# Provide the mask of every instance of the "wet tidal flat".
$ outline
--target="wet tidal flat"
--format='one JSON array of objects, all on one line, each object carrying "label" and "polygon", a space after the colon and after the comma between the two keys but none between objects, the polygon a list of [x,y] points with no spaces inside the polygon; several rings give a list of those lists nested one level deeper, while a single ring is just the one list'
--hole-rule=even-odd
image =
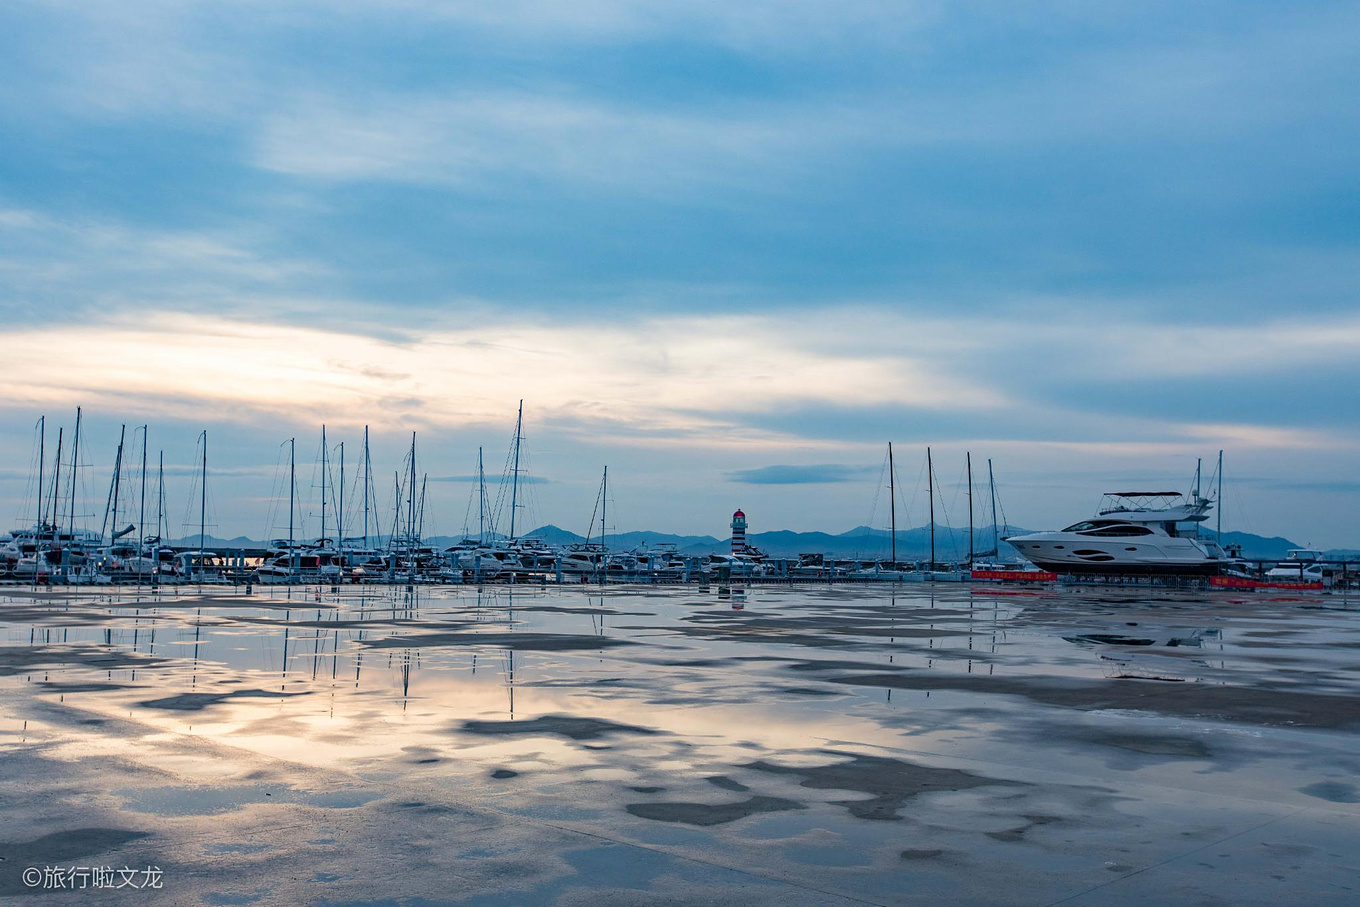
[{"label": "wet tidal flat", "polygon": [[[1266,904],[1360,902],[1360,602],[1338,596],[921,586],[775,588],[729,593],[691,588],[347,588],[163,593],[0,590],[0,897],[35,903],[299,904],[760,903]],[[61,867],[157,868],[159,887],[72,890],[25,883],[27,868]]]}]

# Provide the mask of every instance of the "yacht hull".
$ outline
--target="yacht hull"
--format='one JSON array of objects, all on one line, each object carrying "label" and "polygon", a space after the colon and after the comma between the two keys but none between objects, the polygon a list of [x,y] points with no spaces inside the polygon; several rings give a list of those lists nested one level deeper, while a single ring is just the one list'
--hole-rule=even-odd
[{"label": "yacht hull", "polygon": [[1222,572],[1220,563],[1212,563],[1097,563],[1048,560],[1041,557],[1031,557],[1027,555],[1027,559],[1042,570],[1062,575],[1175,576],[1209,576],[1218,575]]}]

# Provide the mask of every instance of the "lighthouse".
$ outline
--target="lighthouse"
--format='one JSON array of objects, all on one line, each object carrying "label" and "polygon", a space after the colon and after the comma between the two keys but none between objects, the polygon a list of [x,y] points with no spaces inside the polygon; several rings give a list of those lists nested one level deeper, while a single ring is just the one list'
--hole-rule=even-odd
[{"label": "lighthouse", "polygon": [[747,525],[745,515],[742,510],[738,509],[734,512],[731,523],[731,553],[735,556],[743,555],[747,553],[746,532]]}]

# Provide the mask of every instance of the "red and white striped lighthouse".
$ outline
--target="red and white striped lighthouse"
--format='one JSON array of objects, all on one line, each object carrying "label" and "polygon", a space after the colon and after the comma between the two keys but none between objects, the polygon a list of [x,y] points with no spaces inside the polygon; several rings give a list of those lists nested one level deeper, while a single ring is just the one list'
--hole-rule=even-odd
[{"label": "red and white striped lighthouse", "polygon": [[732,536],[731,541],[731,554],[736,555],[742,555],[747,552],[746,533],[747,525],[745,515],[739,508],[733,515],[731,525]]}]

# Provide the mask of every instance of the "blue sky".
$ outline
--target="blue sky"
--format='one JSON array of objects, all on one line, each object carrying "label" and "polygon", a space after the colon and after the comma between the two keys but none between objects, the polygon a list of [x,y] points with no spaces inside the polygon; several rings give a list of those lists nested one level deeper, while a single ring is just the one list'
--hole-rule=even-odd
[{"label": "blue sky", "polygon": [[[431,476],[468,476],[480,443],[499,469],[521,396],[534,455],[536,518],[583,531],[602,465],[610,463],[619,527],[719,533],[736,505],[760,528],[843,529],[873,520],[884,443],[897,441],[904,482],[928,443],[939,451],[941,482],[956,483],[965,449],[994,460],[1009,519],[1035,529],[1084,517],[1110,483],[1187,484],[1196,460],[1226,449],[1230,525],[1318,544],[1358,544],[1360,179],[1357,173],[1360,10],[1350,3],[910,3],[370,2],[19,2],[0,7],[0,428],[0,507],[21,521],[37,416],[70,425],[76,404],[87,407],[91,483],[106,483],[119,424],[150,424],[152,445],[183,466],[205,426],[214,439],[219,531],[265,534],[281,441],[296,435],[311,457],[323,421],[353,449],[367,422],[387,475],[414,429]],[[448,480],[431,492],[444,531],[462,527],[468,486]]]}]

